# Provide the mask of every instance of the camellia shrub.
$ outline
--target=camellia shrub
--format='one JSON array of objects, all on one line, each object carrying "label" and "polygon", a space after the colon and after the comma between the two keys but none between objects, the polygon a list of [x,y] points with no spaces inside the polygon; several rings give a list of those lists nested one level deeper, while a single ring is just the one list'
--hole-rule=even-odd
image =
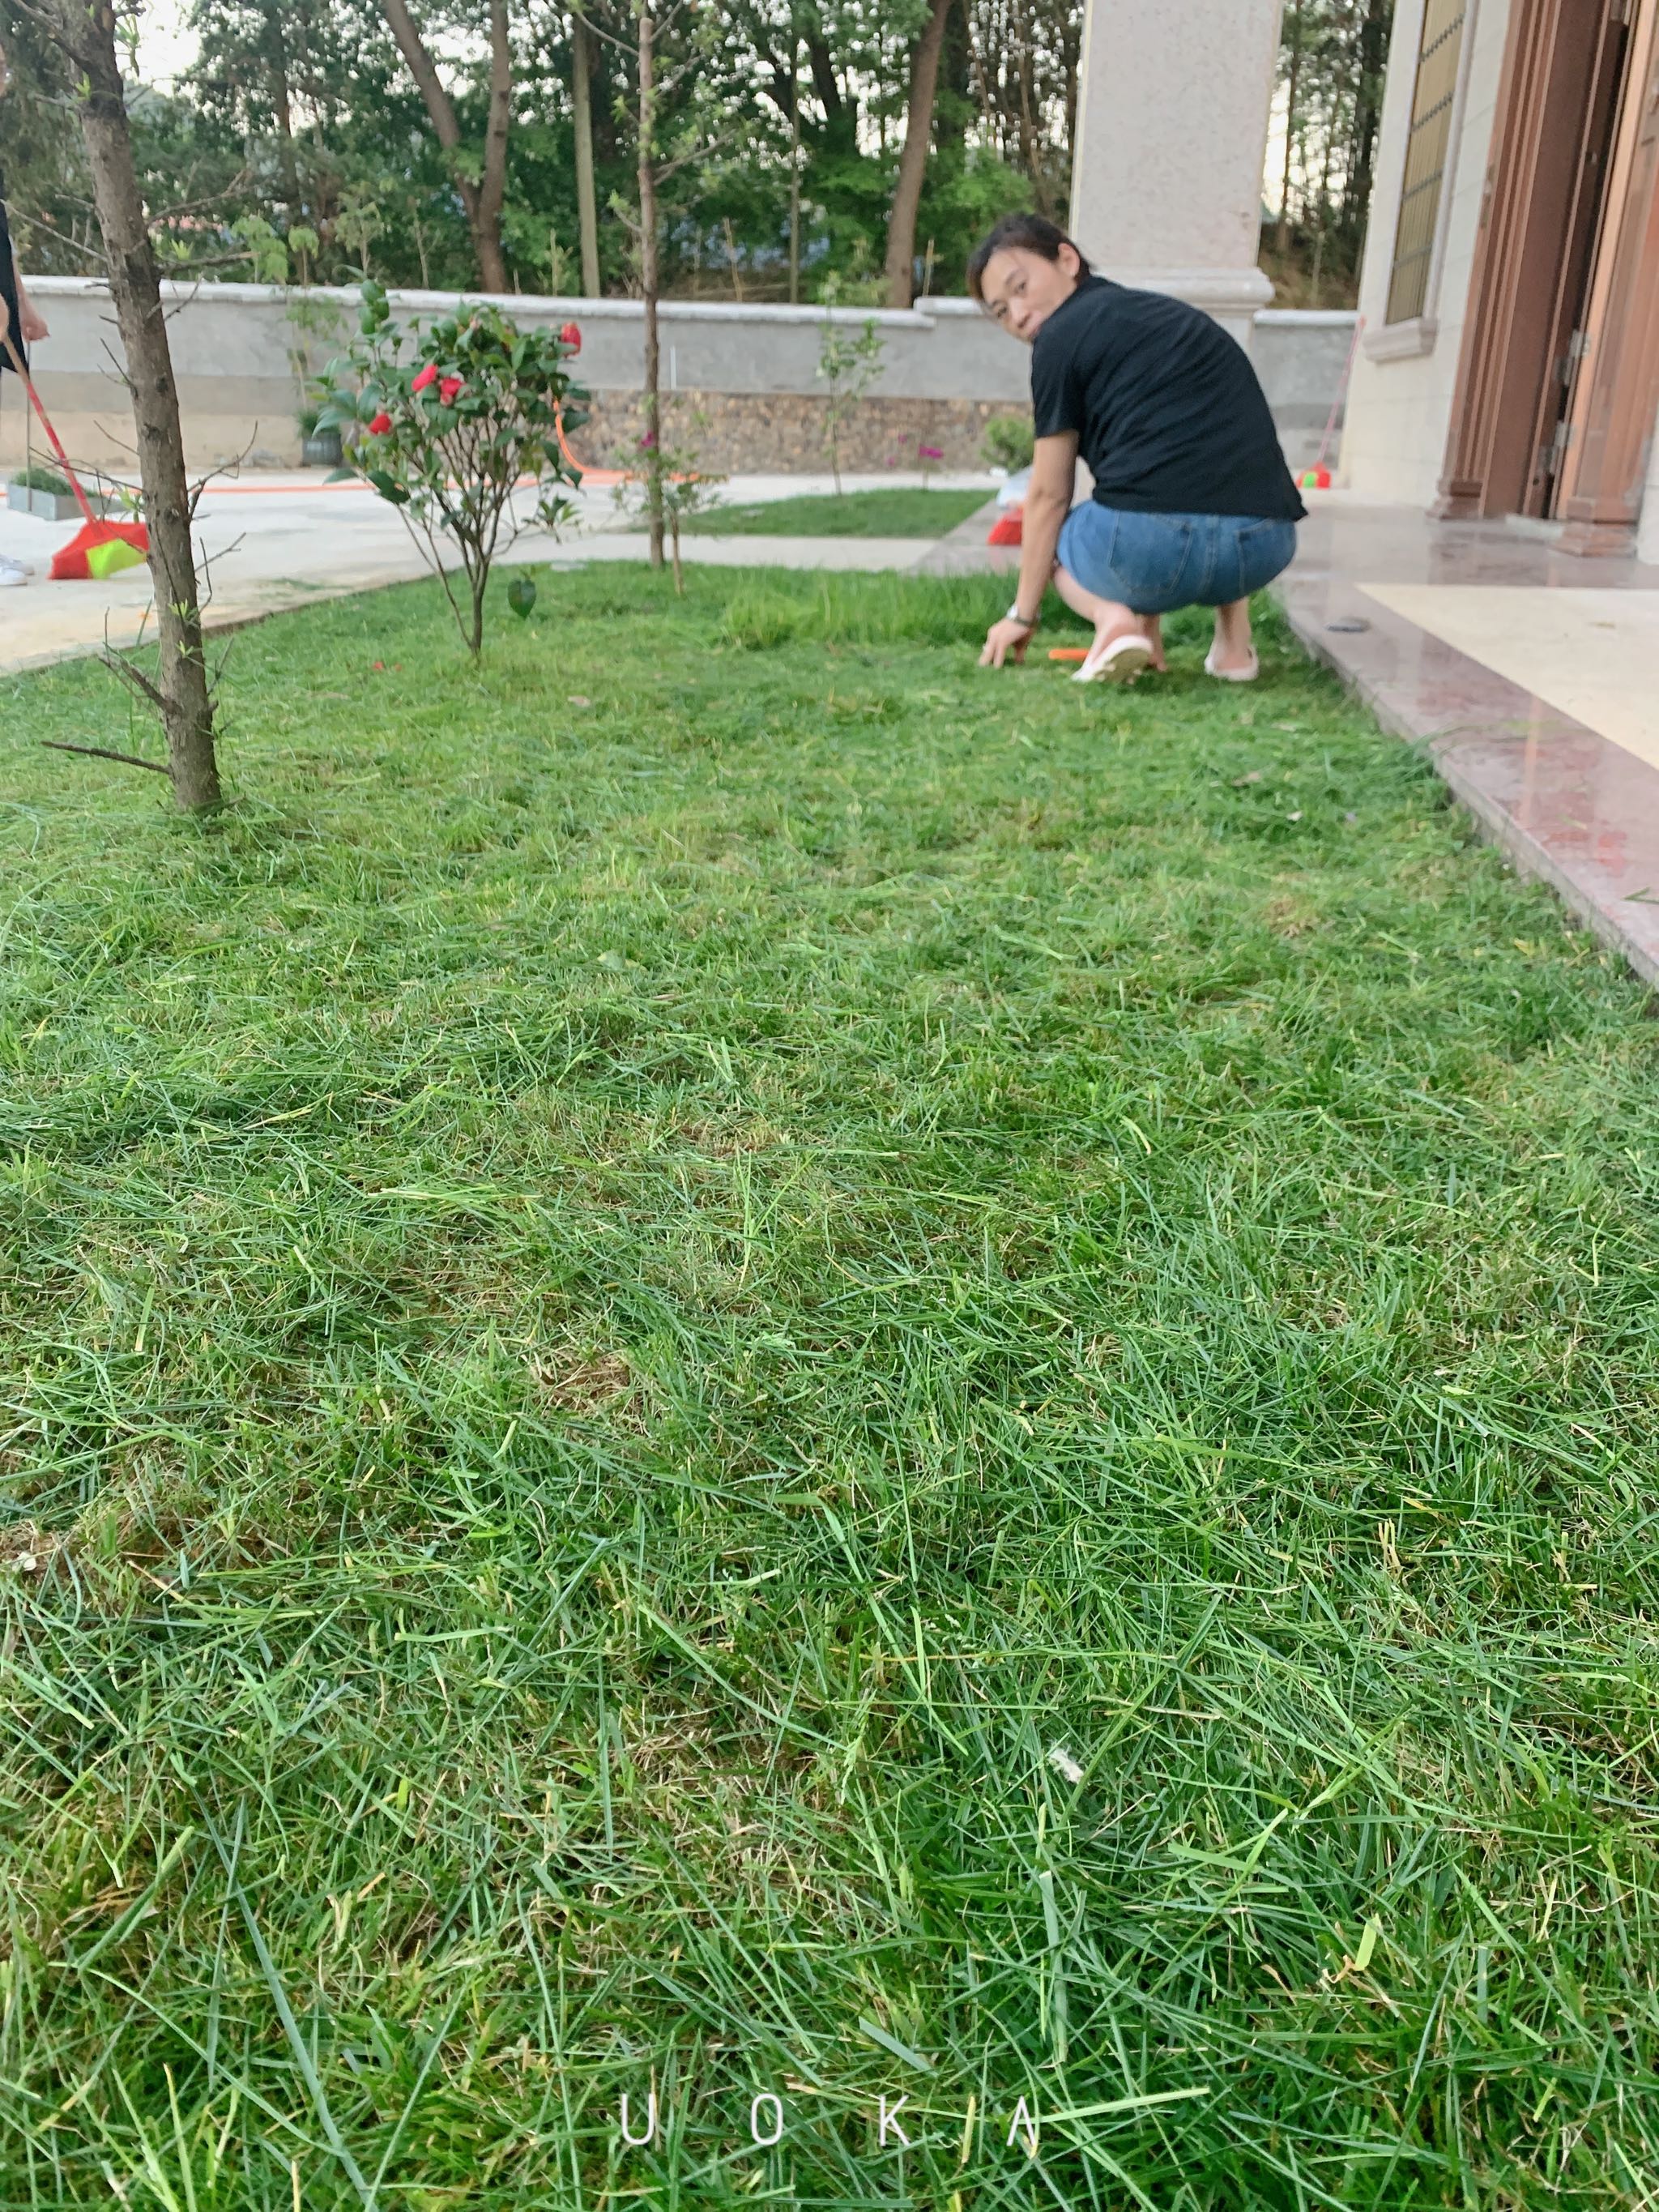
[{"label": "camellia shrub", "polygon": [[401,326],[392,320],[384,288],[370,281],[362,286],[359,338],[325,374],[317,426],[340,431],[345,462],[338,475],[359,477],[398,509],[446,592],[467,648],[476,659],[482,649],[485,600],[492,563],[525,528],[557,531],[576,511],[567,494],[580,483],[580,471],[568,455],[566,435],[585,422],[586,393],[571,377],[567,364],[580,348],[580,331],[571,323],[559,331],[520,328],[493,305],[473,304],[434,322]]}]

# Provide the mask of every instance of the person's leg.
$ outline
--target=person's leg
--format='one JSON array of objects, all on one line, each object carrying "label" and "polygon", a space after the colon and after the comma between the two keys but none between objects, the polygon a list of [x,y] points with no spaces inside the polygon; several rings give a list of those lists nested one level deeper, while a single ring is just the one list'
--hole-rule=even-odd
[{"label": "person's leg", "polygon": [[1295,554],[1295,525],[1288,520],[1246,518],[1218,518],[1215,580],[1218,586],[1214,640],[1206,664],[1206,672],[1223,678],[1249,681],[1259,670],[1250,623],[1250,597],[1283,571]]},{"label": "person's leg", "polygon": [[[1094,626],[1096,647],[1103,647],[1120,636],[1133,632],[1146,636],[1149,647],[1156,651],[1154,637],[1149,633],[1149,618],[1139,616],[1126,605],[1089,590],[1067,569],[1057,562],[1053,580],[1054,587],[1066,604]],[[1158,617],[1151,617],[1150,623],[1155,626]]]},{"label": "person's leg", "polygon": [[1248,598],[1241,598],[1216,607],[1214,640],[1207,666],[1215,673],[1243,672],[1256,665]]}]

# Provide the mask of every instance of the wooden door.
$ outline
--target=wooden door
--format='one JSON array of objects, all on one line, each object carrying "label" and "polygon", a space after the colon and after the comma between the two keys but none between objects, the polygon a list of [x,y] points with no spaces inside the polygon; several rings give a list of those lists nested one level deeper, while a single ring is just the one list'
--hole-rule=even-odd
[{"label": "wooden door", "polygon": [[1551,514],[1571,442],[1573,407],[1589,347],[1588,317],[1597,249],[1601,238],[1632,33],[1620,8],[1607,11],[1598,25],[1579,139],[1577,164],[1567,213],[1566,234],[1545,359],[1545,380],[1530,442],[1533,461],[1520,509],[1534,517]]},{"label": "wooden door", "polygon": [[1630,51],[1584,321],[1584,343],[1565,417],[1565,454],[1554,508],[1565,525],[1563,549],[1585,554],[1620,554],[1631,550],[1642,501],[1649,447],[1659,401],[1659,0],[1642,0],[1634,11]]},{"label": "wooden door", "polygon": [[1568,267],[1574,235],[1594,236],[1597,179],[1587,176],[1585,157],[1598,96],[1606,97],[1607,58],[1617,44],[1630,0],[1513,0],[1459,368],[1438,514],[1453,518],[1508,514],[1539,504],[1540,425],[1561,410],[1562,321],[1577,307]]}]

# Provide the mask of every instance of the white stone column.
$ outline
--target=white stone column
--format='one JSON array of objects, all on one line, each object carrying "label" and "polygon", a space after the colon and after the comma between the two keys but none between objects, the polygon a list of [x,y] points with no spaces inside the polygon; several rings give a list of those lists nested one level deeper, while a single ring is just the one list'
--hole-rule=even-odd
[{"label": "white stone column", "polygon": [[1258,268],[1262,171],[1279,52],[1281,0],[1086,0],[1070,227],[1082,250],[1101,272],[1127,283],[1173,294],[1207,310],[1248,349],[1254,313],[1272,301],[1272,285]]}]

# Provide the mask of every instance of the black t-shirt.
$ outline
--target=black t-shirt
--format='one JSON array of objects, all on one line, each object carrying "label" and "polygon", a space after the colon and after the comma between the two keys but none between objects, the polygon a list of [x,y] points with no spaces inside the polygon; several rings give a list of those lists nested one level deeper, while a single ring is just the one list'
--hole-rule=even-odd
[{"label": "black t-shirt", "polygon": [[1043,323],[1034,343],[1031,377],[1035,434],[1078,434],[1081,455],[1095,477],[1094,500],[1109,507],[1141,511],[1300,520],[1306,513],[1288,471],[1265,396],[1245,352],[1209,315],[1176,299],[1090,276]]},{"label": "black t-shirt", "polygon": [[[23,350],[15,290],[13,249],[5,212],[3,177],[0,177],[0,299],[8,313],[3,328],[22,358]],[[12,367],[4,345],[0,343],[0,371],[9,371]]]}]

